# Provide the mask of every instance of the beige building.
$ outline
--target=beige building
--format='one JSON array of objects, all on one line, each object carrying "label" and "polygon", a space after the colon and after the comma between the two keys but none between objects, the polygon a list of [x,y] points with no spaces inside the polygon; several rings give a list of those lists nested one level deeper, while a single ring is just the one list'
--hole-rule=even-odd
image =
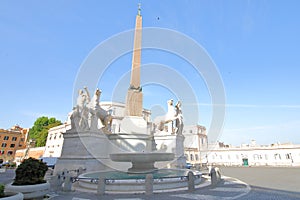
[{"label": "beige building", "polygon": [[29,128],[23,128],[17,125],[16,125],[11,128],[7,130],[1,129],[0,130],[0,143],[1,147],[0,152],[0,157],[4,162],[9,161],[13,161],[17,150],[26,148],[26,143],[28,136]]},{"label": "beige building", "polygon": [[45,147],[36,147],[32,148],[20,149],[16,151],[14,162],[16,162],[18,166],[22,161],[23,159],[30,158],[30,157],[38,159],[42,157],[44,153],[45,149]]}]

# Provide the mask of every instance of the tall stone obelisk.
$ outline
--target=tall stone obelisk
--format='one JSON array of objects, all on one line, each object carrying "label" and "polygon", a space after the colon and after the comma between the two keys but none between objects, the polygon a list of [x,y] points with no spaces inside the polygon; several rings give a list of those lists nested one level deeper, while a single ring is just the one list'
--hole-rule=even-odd
[{"label": "tall stone obelisk", "polygon": [[139,3],[138,12],[138,13],[136,17],[135,32],[134,39],[134,46],[132,60],[131,77],[130,82],[130,86],[127,93],[125,115],[128,116],[136,116],[141,117],[142,115],[143,103],[143,98],[142,89],[140,85],[140,73],[141,57],[141,53],[142,31],[142,23],[141,8]]}]

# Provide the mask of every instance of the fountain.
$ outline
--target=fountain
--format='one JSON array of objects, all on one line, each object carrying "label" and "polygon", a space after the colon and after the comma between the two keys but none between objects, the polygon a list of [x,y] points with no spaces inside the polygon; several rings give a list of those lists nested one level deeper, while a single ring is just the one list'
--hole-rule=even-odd
[{"label": "fountain", "polygon": [[159,153],[155,152],[143,153],[137,152],[139,153],[134,152],[130,152],[128,153],[122,153],[110,154],[110,158],[114,161],[121,162],[130,162],[132,163],[132,167],[128,169],[128,172],[133,173],[143,173],[152,172],[158,169],[154,167],[154,163],[158,161],[170,161],[174,159],[174,154],[172,153]]},{"label": "fountain", "polygon": [[[54,173],[57,174],[62,171],[81,168],[86,170],[86,173],[82,174],[78,177],[79,181],[76,190],[88,190],[93,192],[97,191],[97,183],[100,178],[105,178],[105,189],[107,193],[122,192],[143,192],[145,189],[143,184],[147,174],[153,174],[153,185],[154,191],[162,191],[187,187],[187,178],[188,170],[184,169],[186,163],[184,155],[184,146],[183,148],[184,137],[182,133],[183,123],[183,119],[180,100],[174,108],[172,100],[168,101],[168,113],[156,123],[148,122],[143,115],[143,95],[140,82],[141,30],[141,21],[140,8],[136,20],[134,48],[130,85],[127,94],[125,108],[125,115],[115,118],[106,110],[100,106],[100,102],[101,90],[97,89],[91,99],[87,87],[79,91],[79,95],[77,99],[77,103],[70,115],[71,129],[64,133],[64,143],[61,156],[57,162]],[[113,134],[111,130],[114,119],[119,121],[119,132]],[[195,171],[195,184],[201,183],[201,173]],[[159,136],[154,133],[160,132]]]}]

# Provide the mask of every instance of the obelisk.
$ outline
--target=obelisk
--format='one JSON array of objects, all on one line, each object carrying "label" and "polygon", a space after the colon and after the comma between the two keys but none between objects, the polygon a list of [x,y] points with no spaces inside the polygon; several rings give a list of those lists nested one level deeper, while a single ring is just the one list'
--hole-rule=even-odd
[{"label": "obelisk", "polygon": [[141,117],[142,115],[143,103],[143,98],[142,89],[140,85],[140,73],[141,57],[141,53],[142,31],[142,23],[141,8],[139,3],[138,9],[138,13],[136,17],[135,31],[134,38],[134,46],[132,60],[131,77],[130,82],[130,86],[127,93],[126,102],[125,116],[137,116]]}]

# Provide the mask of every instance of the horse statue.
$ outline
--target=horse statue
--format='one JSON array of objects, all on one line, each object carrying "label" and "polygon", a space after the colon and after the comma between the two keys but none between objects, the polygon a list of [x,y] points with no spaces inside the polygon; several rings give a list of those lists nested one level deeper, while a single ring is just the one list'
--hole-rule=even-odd
[{"label": "horse statue", "polygon": [[[182,118],[183,120],[181,109],[181,103],[179,100],[174,109],[173,103],[173,99],[171,99],[167,101],[168,110],[166,114],[167,115],[157,117],[154,122],[158,129],[158,130],[163,131],[165,127],[166,123],[167,125],[167,132],[172,133],[172,135],[175,131],[177,133],[180,128],[178,128],[179,124],[182,123]],[[174,130],[175,120],[176,122],[176,128],[174,132]]]},{"label": "horse statue", "polygon": [[[112,117],[109,113],[109,112],[100,107],[99,100],[100,102],[100,96],[102,92],[97,88],[92,99],[91,100],[89,104],[89,108],[90,116],[89,114],[90,127],[93,131],[94,130],[98,129],[98,124],[100,128],[104,127],[106,130],[110,131],[112,121]],[[100,121],[100,123],[97,122]]]}]

